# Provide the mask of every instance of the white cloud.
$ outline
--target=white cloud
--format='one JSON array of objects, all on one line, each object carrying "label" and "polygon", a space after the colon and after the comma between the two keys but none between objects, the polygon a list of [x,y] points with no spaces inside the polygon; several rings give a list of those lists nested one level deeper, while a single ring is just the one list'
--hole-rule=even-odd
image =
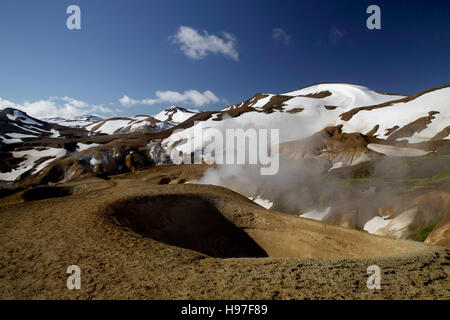
[{"label": "white cloud", "polygon": [[291,38],[282,28],[274,28],[272,31],[272,35],[273,39],[282,41],[283,42],[287,45],[290,42]]},{"label": "white cloud", "polygon": [[329,32],[329,37],[331,42],[334,44],[342,38],[344,37],[345,33],[337,28],[336,27],[332,27]]},{"label": "white cloud", "polygon": [[210,34],[206,31],[200,32],[190,27],[184,26],[180,26],[176,34],[172,38],[173,43],[180,45],[180,49],[184,52],[185,55],[193,59],[199,60],[205,57],[209,54],[221,54],[236,61],[239,61],[239,55],[236,49],[236,39],[233,34],[224,32],[222,34],[222,38],[213,34]]},{"label": "white cloud", "polygon": [[0,110],[8,107],[15,108],[16,106],[16,104],[15,103],[8,100],[6,100],[0,97]]},{"label": "white cloud", "polygon": [[68,119],[85,114],[91,114],[100,115],[111,114],[115,113],[111,109],[107,108],[102,105],[97,105],[89,104],[83,101],[75,99],[66,96],[64,97],[50,97],[45,100],[41,100],[32,102],[26,101],[22,104],[15,103],[4,99],[0,98],[0,110],[9,107],[15,108],[25,112],[29,115],[40,119],[45,118],[60,117]]},{"label": "white cloud", "polygon": [[[65,96],[60,98],[62,100],[69,103],[70,104],[77,107],[86,107],[88,106],[86,102],[78,100]],[[56,98],[58,98],[57,96]]]},{"label": "white cloud", "polygon": [[152,103],[160,102],[179,103],[188,104],[192,104],[196,106],[202,106],[206,104],[215,103],[220,100],[214,93],[209,90],[207,90],[202,93],[196,90],[188,90],[181,93],[174,91],[157,91],[156,95],[159,99],[153,99]]},{"label": "white cloud", "polygon": [[141,102],[139,100],[135,100],[131,98],[126,95],[123,96],[123,97],[119,99],[120,104],[121,104],[126,107],[129,107],[139,103]]},{"label": "white cloud", "polygon": [[169,103],[189,105],[193,105],[199,107],[208,104],[216,103],[220,101],[220,100],[212,91],[208,90],[204,91],[203,93],[196,90],[187,90],[182,93],[175,91],[156,91],[156,98],[145,98],[141,100],[135,100],[125,95],[118,100],[123,106],[127,107],[131,106],[135,104],[139,104],[150,105],[158,103]]},{"label": "white cloud", "polygon": [[102,113],[105,114],[113,114],[118,111],[114,111],[109,108],[106,107],[102,105],[92,105],[93,110],[97,110]]}]

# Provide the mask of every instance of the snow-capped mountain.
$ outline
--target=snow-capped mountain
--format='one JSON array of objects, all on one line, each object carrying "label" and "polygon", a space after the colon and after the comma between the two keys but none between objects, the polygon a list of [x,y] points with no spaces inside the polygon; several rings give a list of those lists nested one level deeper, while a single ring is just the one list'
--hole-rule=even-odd
[{"label": "snow-capped mountain", "polygon": [[89,131],[106,134],[119,134],[128,133],[136,131],[148,132],[151,131],[159,131],[171,128],[187,120],[196,114],[201,113],[198,110],[188,109],[173,106],[164,110],[153,116],[143,115],[138,115],[131,117],[116,117],[98,120],[88,119],[89,123],[79,126]]},{"label": "snow-capped mountain", "polygon": [[[406,96],[378,93],[361,86],[346,84],[319,84],[310,87],[282,94],[258,94],[242,103],[231,106],[215,114],[207,121],[197,125],[222,130],[233,128],[279,129],[281,143],[307,138],[327,127],[343,125],[343,132],[354,132],[367,133],[376,125],[375,120],[362,123],[361,121],[345,121],[339,116],[356,108],[375,105],[403,99]],[[195,136],[195,126],[184,131],[175,133],[162,142],[168,147],[176,144],[176,152],[187,154],[194,152],[199,152],[202,150],[192,150],[193,146],[200,146],[193,141],[201,138]],[[401,124],[408,120],[412,121],[416,119],[416,113],[408,116],[403,115],[399,122]],[[211,141],[210,137],[203,136],[203,141]],[[428,112],[424,112],[424,116],[428,116]],[[187,143],[177,143],[183,140]]]},{"label": "snow-capped mountain", "polygon": [[103,120],[101,117],[93,115],[80,115],[82,116],[77,116],[72,119],[67,119],[59,117],[49,118],[42,119],[45,121],[58,124],[64,126],[72,127],[76,127],[80,128],[86,126],[95,122]]},{"label": "snow-capped mountain", "polygon": [[[361,86],[346,84],[321,84],[282,94],[256,94],[253,98],[227,108],[215,114],[205,122],[196,125],[223,130],[227,128],[250,128],[279,129],[281,143],[307,138],[327,127],[333,127],[340,126],[340,130],[344,133],[359,133],[385,140],[399,141],[404,140],[414,143],[438,139],[444,139],[448,137],[450,120],[450,85],[425,91],[409,97],[398,95],[378,93]],[[192,146],[201,146],[193,141],[202,138],[195,136],[195,126],[184,131],[175,133],[162,142],[167,147],[176,145],[175,155],[179,152],[187,154],[204,150],[205,145],[195,151]],[[212,138],[203,136],[203,141],[212,141]]]},{"label": "snow-capped mountain", "polygon": [[86,136],[87,132],[85,130],[66,127],[61,125],[44,121],[34,118],[19,110],[11,108],[4,108],[0,113],[0,143],[4,144],[19,143],[23,142],[24,140],[35,139],[45,137],[57,138],[58,137],[81,137]]},{"label": "snow-capped mountain", "polygon": [[[0,152],[1,156],[0,169],[0,180],[5,181],[13,181],[17,179],[22,179],[47,167],[51,162],[64,156],[70,151],[75,151],[79,149],[87,148],[87,145],[81,144],[62,143],[60,138],[71,139],[81,139],[88,136],[88,132],[82,129],[63,126],[34,118],[19,110],[11,108],[6,108],[0,112]],[[49,142],[44,145],[40,143],[35,147],[25,147],[27,142],[37,143],[34,141],[43,138]]]},{"label": "snow-capped mountain", "polygon": [[175,106],[171,106],[155,115],[153,117],[158,120],[175,125],[179,124],[187,120],[193,116],[194,115],[201,112],[199,110],[189,109],[187,109]]},{"label": "snow-capped mountain", "polygon": [[43,119],[43,121],[69,127],[78,128],[82,128],[88,131],[103,134],[122,134],[137,131],[158,131],[168,129],[181,123],[201,111],[190,109],[188,109],[172,106],[164,110],[153,116],[145,115],[138,115],[130,117],[114,117],[105,119],[92,115],[84,115],[75,117],[72,119],[66,119],[59,117],[49,118]]},{"label": "snow-capped mountain", "polygon": [[[147,144],[138,148],[148,150],[142,154],[151,163],[158,163],[178,161],[180,156],[202,155],[210,160],[213,152],[209,144],[213,141],[209,131],[204,132],[202,137],[196,136],[198,126],[223,130],[230,128],[279,129],[280,152],[294,158],[309,156],[325,158],[329,162],[328,169],[350,166],[369,160],[381,154],[417,155],[430,152],[416,149],[427,149],[420,142],[448,139],[450,131],[450,85],[427,90],[411,96],[380,93],[358,85],[325,83],[281,94],[258,94],[247,100],[216,112],[198,112],[177,107],[168,108],[154,117],[143,115],[131,117],[121,117],[95,121],[77,130],[103,135],[124,134],[132,132],[153,133],[161,133],[162,140],[151,142],[151,138],[147,138]],[[43,136],[61,136],[63,127],[32,118],[17,110],[5,109],[2,113],[2,132],[3,143],[20,142],[24,139]],[[183,130],[171,131],[177,122],[184,122]],[[185,121],[194,116],[199,122]],[[95,119],[87,117],[79,120],[91,121]],[[393,149],[389,145],[402,149]],[[85,141],[77,141],[85,145]]]},{"label": "snow-capped mountain", "polygon": [[[142,148],[153,148],[144,156],[157,157],[149,162],[173,161],[172,156],[179,160],[180,155],[200,154],[210,159],[213,150],[209,145],[213,140],[208,131],[204,132],[202,137],[196,136],[196,128],[200,126],[222,130],[230,128],[278,129],[280,138],[280,152],[295,158],[307,156],[321,156],[329,161],[329,169],[358,164],[380,154],[391,154],[417,155],[430,152],[420,143],[447,139],[450,132],[450,85],[427,90],[411,96],[380,93],[358,85],[325,83],[281,94],[257,94],[250,99],[217,112],[196,113],[196,111],[175,107],[168,108],[154,117],[144,115],[97,120],[79,129],[109,135],[121,133],[138,132],[165,132],[162,141],[149,144]],[[64,136],[64,127],[35,119],[15,109],[6,109],[1,112],[2,129],[1,134],[3,143],[21,142],[25,139],[45,136],[50,137]],[[185,130],[170,131],[175,123],[185,121],[195,115],[203,115],[199,122],[186,123]],[[93,121],[92,117],[81,118],[77,120]],[[344,135],[350,135],[348,140]]]},{"label": "snow-capped mountain", "polygon": [[146,115],[139,115],[131,117],[116,117],[94,122],[82,127],[85,129],[92,132],[107,134],[119,134],[128,133],[136,131],[144,132],[165,130],[173,126],[172,125],[156,119],[153,117]]}]

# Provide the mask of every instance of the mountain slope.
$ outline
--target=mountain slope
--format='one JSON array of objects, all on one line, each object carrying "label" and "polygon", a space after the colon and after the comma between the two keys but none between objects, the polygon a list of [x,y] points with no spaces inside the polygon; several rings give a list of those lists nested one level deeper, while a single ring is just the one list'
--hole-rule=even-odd
[{"label": "mountain slope", "polygon": [[425,91],[409,97],[395,101],[362,108],[356,108],[339,116],[344,123],[343,132],[368,132],[376,127],[372,134],[384,138],[395,140],[405,140],[411,143],[415,143],[420,142],[446,138],[450,132],[448,129],[450,122],[450,85],[445,86]]},{"label": "mountain slope", "polygon": [[27,139],[36,139],[46,137],[51,137],[55,138],[57,137],[74,138],[87,136],[87,132],[82,129],[67,127],[52,123],[36,119],[19,110],[11,108],[4,108],[0,113],[0,137],[1,139],[0,144],[20,143]]},{"label": "mountain slope", "polygon": [[97,116],[91,115],[80,115],[82,116],[77,116],[72,119],[66,119],[59,117],[42,119],[45,121],[58,124],[64,126],[72,127],[76,127],[80,128],[88,125],[93,123],[94,122],[103,120],[103,119]]},{"label": "mountain slope", "polygon": [[144,115],[138,115],[133,117],[119,117],[104,119],[106,120],[97,121],[83,127],[85,129],[92,132],[107,134],[119,134],[128,133],[136,131],[144,132],[149,131],[164,130],[173,126],[150,116]]},{"label": "mountain slope", "polygon": [[[199,113],[199,111],[172,106],[153,116],[143,115],[138,115],[131,117],[115,117],[106,119],[94,120],[91,118],[87,120],[70,120],[73,124],[76,124],[89,131],[104,134],[121,134],[135,132],[146,132],[159,131],[169,129],[184,122],[193,116]],[[60,123],[68,123],[68,120],[66,120]],[[84,126],[82,123],[84,121]]]},{"label": "mountain slope", "polygon": [[[339,117],[345,113],[357,108],[404,99],[404,96],[377,93],[364,87],[347,84],[321,84],[282,94],[257,94],[252,98],[241,103],[229,107],[217,113],[210,119],[197,126],[215,128],[223,131],[228,128],[278,129],[280,134],[280,143],[293,141],[309,137],[325,128],[342,125],[345,133],[358,133],[367,134],[377,124],[369,122],[358,127],[358,121],[347,122]],[[199,145],[198,137],[194,137],[195,126],[183,132],[176,133],[162,142],[168,147],[175,145],[176,150],[188,154],[201,151],[200,149],[193,150],[194,145]],[[437,95],[442,95],[444,100],[448,93],[440,90]],[[203,138],[207,142],[213,140],[209,135]],[[414,118],[416,114],[411,114],[410,119]],[[441,108],[447,108],[444,103]],[[182,144],[178,141],[186,141]],[[383,139],[382,135],[377,137]]]}]

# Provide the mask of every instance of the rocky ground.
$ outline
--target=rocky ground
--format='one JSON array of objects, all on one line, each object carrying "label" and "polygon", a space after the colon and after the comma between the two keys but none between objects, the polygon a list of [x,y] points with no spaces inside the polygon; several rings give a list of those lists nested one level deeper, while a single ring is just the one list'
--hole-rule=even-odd
[{"label": "rocky ground", "polygon": [[[87,178],[56,186],[33,188],[0,199],[0,298],[6,299],[283,299],[450,299],[450,249],[412,241],[396,240],[264,209],[238,194],[223,188],[203,185],[181,184],[182,176],[200,176],[205,168],[201,166],[162,166],[147,170],[114,177],[110,180]],[[369,290],[366,285],[367,267],[374,264],[381,267],[381,290]],[[81,290],[68,290],[66,268],[74,264],[81,268]],[[166,174],[173,177],[172,184],[159,184]]]}]

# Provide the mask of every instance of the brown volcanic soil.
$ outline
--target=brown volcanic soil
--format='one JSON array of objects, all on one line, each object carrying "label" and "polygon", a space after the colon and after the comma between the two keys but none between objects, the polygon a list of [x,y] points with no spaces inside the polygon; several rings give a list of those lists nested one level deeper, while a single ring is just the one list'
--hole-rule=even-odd
[{"label": "brown volcanic soil", "polygon": [[[245,198],[224,188],[204,185],[157,185],[146,181],[156,173],[149,170],[147,175],[135,172],[110,181],[93,178],[75,181],[62,185],[28,190],[0,199],[0,297],[4,299],[30,298],[79,299],[123,298],[128,299],[278,299],[328,298],[359,299],[450,298],[450,251],[443,248],[415,242],[394,240],[264,209]],[[382,290],[372,291],[366,288],[367,267],[374,264],[380,265],[382,272]],[[68,290],[66,268],[73,263],[81,267],[81,290]],[[167,166],[167,170],[176,170],[171,166]]]}]

